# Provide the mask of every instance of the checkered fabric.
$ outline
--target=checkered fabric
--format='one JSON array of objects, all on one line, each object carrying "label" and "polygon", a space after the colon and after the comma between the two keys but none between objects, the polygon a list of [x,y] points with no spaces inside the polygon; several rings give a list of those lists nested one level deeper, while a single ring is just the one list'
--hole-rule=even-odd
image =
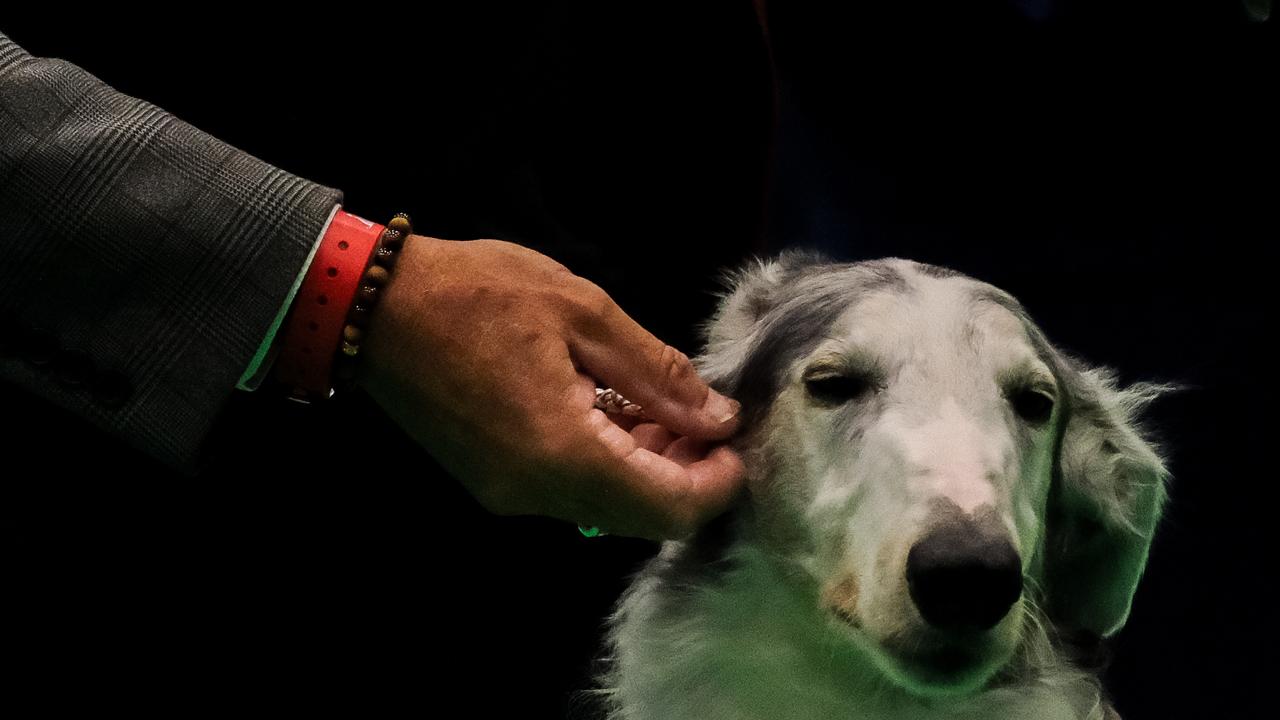
[{"label": "checkered fabric", "polygon": [[341,192],[292,175],[225,144],[147,102],[122,94],[70,62],[34,57],[0,33],[0,317],[7,347],[0,354],[0,380],[14,383],[88,419],[172,466],[192,468],[205,435],[263,338]]}]

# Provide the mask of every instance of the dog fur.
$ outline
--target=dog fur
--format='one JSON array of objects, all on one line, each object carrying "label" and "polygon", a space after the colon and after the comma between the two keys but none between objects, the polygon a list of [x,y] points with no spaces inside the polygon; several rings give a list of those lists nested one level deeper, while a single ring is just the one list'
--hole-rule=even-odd
[{"label": "dog fur", "polygon": [[[810,251],[792,251],[729,273],[718,310],[702,329],[706,344],[695,365],[714,388],[743,402],[744,424],[733,443],[746,462],[748,491],[733,509],[689,538],[664,543],[659,554],[636,574],[608,621],[607,650],[592,694],[606,706],[609,720],[943,720],[1093,720],[1116,717],[1099,685],[1103,641],[1124,626],[1166,496],[1165,462],[1135,420],[1144,406],[1172,386],[1143,383],[1120,389],[1112,372],[1088,366],[1051,345],[1013,296],[954,271],[900,259],[840,264]],[[1022,564],[1023,594],[995,628],[958,639],[931,629],[913,605],[904,576],[907,551],[926,531],[975,513],[1009,536]],[[1028,421],[1024,410],[1028,392],[1052,399],[1048,419]],[[815,392],[832,375],[856,378],[835,401]]]}]

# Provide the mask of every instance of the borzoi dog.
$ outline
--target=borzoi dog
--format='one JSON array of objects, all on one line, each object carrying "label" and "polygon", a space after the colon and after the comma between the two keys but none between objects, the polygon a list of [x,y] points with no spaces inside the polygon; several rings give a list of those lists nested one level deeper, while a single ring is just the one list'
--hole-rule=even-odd
[{"label": "borzoi dog", "polygon": [[727,275],[729,290],[703,331],[707,349],[695,362],[707,382],[743,403],[744,427],[733,442],[746,461],[749,491],[735,508],[688,539],[664,543],[659,555],[636,575],[611,618],[599,690],[613,720],[1096,719],[1116,717],[1098,684],[1098,667],[1086,655],[1125,624],[1164,500],[1166,473],[1161,457],[1134,420],[1140,409],[1170,386],[1139,384],[1122,390],[1106,370],[1089,368],[1053,347],[1010,294],[950,270],[898,259],[837,264],[811,252],[792,252]]}]

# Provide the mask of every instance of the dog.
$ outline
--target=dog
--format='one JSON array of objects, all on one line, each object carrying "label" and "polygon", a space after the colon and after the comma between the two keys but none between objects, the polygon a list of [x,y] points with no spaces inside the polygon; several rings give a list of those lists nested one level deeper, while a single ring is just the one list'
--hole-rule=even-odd
[{"label": "dog", "polygon": [[732,441],[747,465],[747,491],[734,508],[687,539],[669,542],[635,575],[610,616],[592,692],[611,720],[1027,720],[1117,719],[1098,681],[1106,639],[1125,625],[1167,495],[1168,473],[1159,449],[1137,422],[1140,412],[1174,385],[1140,383],[1121,389],[1112,371],[1091,367],[1051,345],[1014,296],[947,268],[897,258],[842,264],[813,251],[791,251],[726,273],[717,311],[701,328],[706,350],[693,362],[709,385],[743,403],[743,428]]}]

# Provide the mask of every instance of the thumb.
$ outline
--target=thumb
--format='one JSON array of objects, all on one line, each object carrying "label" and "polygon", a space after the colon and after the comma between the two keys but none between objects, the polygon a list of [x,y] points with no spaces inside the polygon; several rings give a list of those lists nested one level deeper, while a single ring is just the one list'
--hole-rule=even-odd
[{"label": "thumb", "polygon": [[679,434],[701,439],[716,440],[728,437],[738,430],[740,403],[718,393],[702,380],[688,356],[648,333],[609,298],[606,310],[577,325],[569,340],[570,350],[583,371],[642,407],[648,418]]}]

